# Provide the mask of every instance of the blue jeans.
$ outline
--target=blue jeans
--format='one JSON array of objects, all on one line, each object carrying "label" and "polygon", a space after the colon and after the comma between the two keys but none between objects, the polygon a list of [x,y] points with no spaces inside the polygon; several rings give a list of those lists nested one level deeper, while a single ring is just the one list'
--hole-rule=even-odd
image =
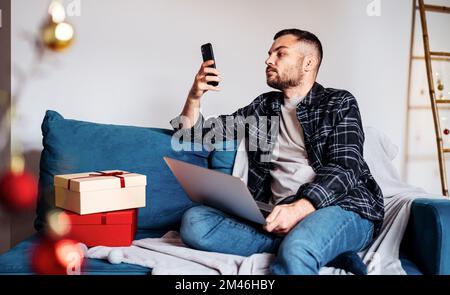
[{"label": "blue jeans", "polygon": [[287,235],[283,237],[269,233],[263,230],[261,225],[246,221],[229,215],[219,210],[205,206],[196,206],[187,210],[183,216],[180,231],[183,242],[195,249],[246,256],[261,252],[276,253],[276,258],[270,267],[270,273],[275,274],[318,274],[319,269],[343,253],[359,252],[368,246],[372,240],[373,228],[373,223],[354,212],[347,211],[338,206],[332,206],[317,210],[298,223]]}]

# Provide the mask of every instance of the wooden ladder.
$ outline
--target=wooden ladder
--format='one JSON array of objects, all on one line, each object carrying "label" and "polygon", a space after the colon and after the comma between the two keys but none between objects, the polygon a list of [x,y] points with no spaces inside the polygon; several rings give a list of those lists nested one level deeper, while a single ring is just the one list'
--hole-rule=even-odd
[{"label": "wooden ladder", "polygon": [[[450,52],[445,52],[431,51],[428,32],[427,19],[426,12],[441,13],[450,13],[450,7],[425,4],[423,0],[418,0],[418,6],[416,6],[416,1],[414,0],[413,22],[415,22],[415,13],[418,8],[419,12],[423,36],[424,53],[424,57],[426,65],[427,79],[432,113],[433,117],[436,141],[437,147],[439,168],[442,192],[443,196],[449,196],[446,170],[445,155],[446,153],[450,153],[450,148],[444,148],[441,126],[440,125],[440,118],[438,106],[447,104],[448,107],[450,104],[450,99],[437,99],[436,94],[433,76],[432,61],[447,61],[450,56]],[[411,84],[411,75],[410,73],[409,83]],[[412,49],[411,51],[411,60],[412,58]],[[412,32],[412,37],[414,36]]]}]

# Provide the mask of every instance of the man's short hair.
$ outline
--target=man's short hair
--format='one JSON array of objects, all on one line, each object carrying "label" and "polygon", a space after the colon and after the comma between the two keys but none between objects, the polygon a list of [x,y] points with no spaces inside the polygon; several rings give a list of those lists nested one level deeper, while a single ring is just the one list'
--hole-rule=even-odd
[{"label": "man's short hair", "polygon": [[296,29],[284,29],[275,34],[274,39],[275,40],[280,37],[286,35],[292,35],[296,37],[298,41],[304,42],[309,44],[313,46],[317,51],[319,55],[319,61],[318,68],[320,67],[323,57],[323,50],[321,42],[317,37],[317,36],[310,32],[302,30]]}]

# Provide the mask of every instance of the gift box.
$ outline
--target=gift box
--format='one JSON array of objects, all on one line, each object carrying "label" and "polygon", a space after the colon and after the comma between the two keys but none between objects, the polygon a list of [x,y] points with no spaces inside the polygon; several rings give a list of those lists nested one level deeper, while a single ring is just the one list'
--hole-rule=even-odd
[{"label": "gift box", "polygon": [[66,211],[68,218],[61,219],[61,221],[69,224],[70,230],[67,237],[74,240],[85,244],[89,247],[97,246],[101,245],[114,247],[123,246],[130,246],[135,236],[137,225],[137,209],[133,209],[102,213],[98,213],[85,215],[81,215]]},{"label": "gift box", "polygon": [[54,176],[55,195],[55,205],[60,208],[68,210],[82,215],[143,207],[145,207],[146,176],[140,174],[117,170],[102,171],[85,173],[58,175]]}]

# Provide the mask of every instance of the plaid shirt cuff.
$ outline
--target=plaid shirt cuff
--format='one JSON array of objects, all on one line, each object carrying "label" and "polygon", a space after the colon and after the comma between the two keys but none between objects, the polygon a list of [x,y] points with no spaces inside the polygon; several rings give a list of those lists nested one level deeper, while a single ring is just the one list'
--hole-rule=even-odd
[{"label": "plaid shirt cuff", "polygon": [[332,193],[327,190],[322,186],[316,183],[304,183],[299,189],[297,193],[297,199],[305,198],[309,200],[317,210],[318,209],[331,205],[335,200]]}]

